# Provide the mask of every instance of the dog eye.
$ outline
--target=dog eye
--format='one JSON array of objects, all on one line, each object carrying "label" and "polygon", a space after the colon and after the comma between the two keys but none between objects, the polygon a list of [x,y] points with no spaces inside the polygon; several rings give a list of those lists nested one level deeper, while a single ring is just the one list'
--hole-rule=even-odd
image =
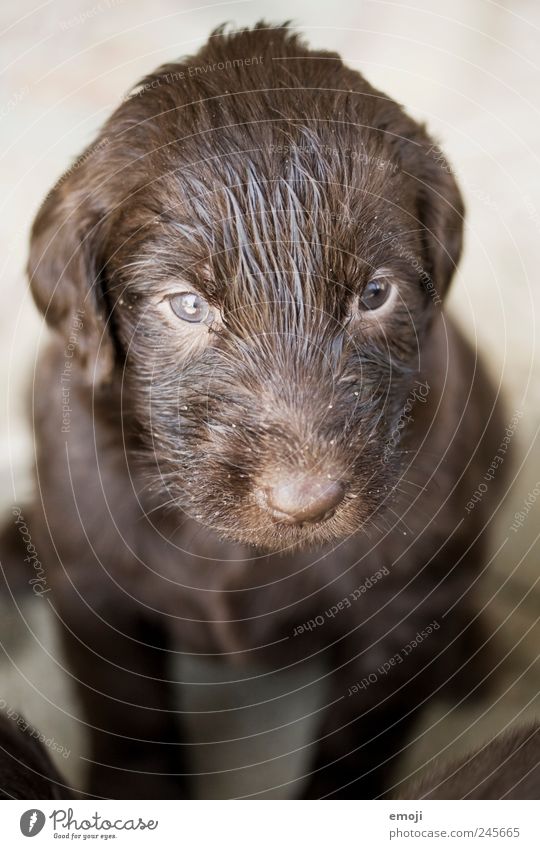
[{"label": "dog eye", "polygon": [[362,310],[376,310],[383,306],[388,300],[393,290],[393,286],[389,279],[385,277],[380,277],[369,280],[364,289],[359,299],[359,305]]},{"label": "dog eye", "polygon": [[206,321],[211,313],[210,306],[207,301],[197,294],[192,292],[185,292],[180,294],[172,296],[170,300],[171,309],[178,318],[193,323],[201,323]]}]

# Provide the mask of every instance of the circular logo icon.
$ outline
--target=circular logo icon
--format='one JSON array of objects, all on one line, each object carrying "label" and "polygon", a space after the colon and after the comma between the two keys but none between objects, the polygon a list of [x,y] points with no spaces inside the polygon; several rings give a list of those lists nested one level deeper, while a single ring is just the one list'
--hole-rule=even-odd
[{"label": "circular logo icon", "polygon": [[38,834],[44,827],[46,819],[45,815],[41,810],[35,809],[30,809],[23,813],[20,819],[20,828],[23,835],[28,837],[32,837]]}]

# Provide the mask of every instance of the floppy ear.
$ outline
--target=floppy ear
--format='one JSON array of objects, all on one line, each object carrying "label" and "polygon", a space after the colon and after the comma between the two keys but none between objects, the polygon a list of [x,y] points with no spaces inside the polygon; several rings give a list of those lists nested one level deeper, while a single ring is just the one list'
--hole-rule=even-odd
[{"label": "floppy ear", "polygon": [[461,255],[463,236],[464,204],[455,177],[444,155],[438,147],[432,144],[423,148],[421,155],[424,161],[421,170],[422,175],[419,190],[419,219],[423,228],[424,286],[434,301],[444,298]]},{"label": "floppy ear", "polygon": [[103,287],[103,247],[106,211],[98,200],[97,190],[92,190],[92,181],[85,181],[84,154],[60,180],[46,198],[37,215],[32,228],[28,269],[32,294],[38,307],[43,313],[48,324],[62,335],[70,345],[88,380],[98,384],[106,382],[111,377],[114,361],[114,349],[107,325],[107,312]]}]

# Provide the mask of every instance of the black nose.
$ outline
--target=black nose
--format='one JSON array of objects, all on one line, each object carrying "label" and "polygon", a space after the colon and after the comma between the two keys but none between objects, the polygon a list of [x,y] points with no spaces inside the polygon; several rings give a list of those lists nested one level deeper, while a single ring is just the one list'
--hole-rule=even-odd
[{"label": "black nose", "polygon": [[266,501],[268,508],[275,518],[288,523],[299,524],[306,522],[315,522],[330,516],[343,499],[345,491],[343,483],[324,477],[319,477],[307,475],[298,475],[286,478],[271,486],[266,489]]}]

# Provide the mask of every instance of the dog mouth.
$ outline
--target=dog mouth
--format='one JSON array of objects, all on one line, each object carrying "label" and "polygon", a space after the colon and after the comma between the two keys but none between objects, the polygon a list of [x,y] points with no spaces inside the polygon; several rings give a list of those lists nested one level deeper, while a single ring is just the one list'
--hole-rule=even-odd
[{"label": "dog mouth", "polygon": [[[229,468],[225,475],[213,477],[201,471],[192,488],[182,487],[175,500],[186,520],[190,520],[225,541],[246,545],[262,552],[275,552],[336,543],[371,527],[374,516],[382,505],[385,488],[382,481],[371,476],[358,475],[347,469],[333,456],[320,461],[303,464],[278,462],[269,464],[250,474],[245,467]],[[202,478],[207,482],[204,487],[200,486]]]},{"label": "dog mouth", "polygon": [[336,512],[336,508],[334,508],[325,512],[316,519],[304,520],[277,511],[272,514],[271,519],[273,525],[286,527],[287,529],[293,526],[302,529],[316,528],[318,526],[322,525],[334,516]]},{"label": "dog mouth", "polygon": [[237,525],[233,527],[216,529],[218,534],[223,537],[251,547],[261,552],[272,553],[282,553],[313,548],[328,544],[334,544],[359,530],[361,521],[353,523],[342,517],[340,512],[335,510],[323,515],[316,521],[292,521],[289,517],[282,519],[278,516],[265,515],[256,523],[242,528]]},{"label": "dog mouth", "polygon": [[222,540],[246,546],[263,554],[282,554],[333,545],[362,531],[366,523],[371,524],[370,519],[373,508],[360,496],[342,484],[338,487],[325,488],[324,494],[328,499],[328,503],[312,499],[300,509],[297,505],[293,511],[292,504],[287,504],[287,511],[277,509],[273,501],[270,507],[269,493],[262,491],[252,492],[249,498],[239,503],[229,505],[229,509],[221,503],[221,509],[200,510],[196,509],[183,510],[186,517],[214,534]]}]

